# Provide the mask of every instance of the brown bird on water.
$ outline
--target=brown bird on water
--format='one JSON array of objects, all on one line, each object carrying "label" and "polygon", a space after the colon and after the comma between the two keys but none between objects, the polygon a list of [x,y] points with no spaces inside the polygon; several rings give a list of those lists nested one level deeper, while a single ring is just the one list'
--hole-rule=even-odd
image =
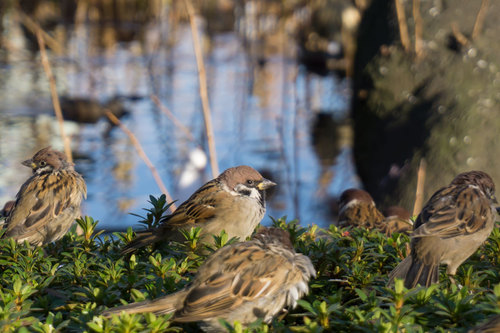
[{"label": "brown bird on water", "polygon": [[418,284],[426,286],[439,282],[439,264],[447,264],[447,273],[452,281],[458,267],[477,250],[480,245],[487,239],[494,227],[496,209],[494,205],[497,201],[495,197],[495,186],[491,177],[483,171],[471,171],[457,175],[449,185],[437,191],[429,200],[417,218],[411,237],[411,254],[406,258],[390,273],[389,284],[396,278],[404,279],[406,288],[413,288]]},{"label": "brown bird on water", "polygon": [[108,316],[122,312],[131,313],[151,312],[157,315],[174,313],[172,319],[177,322],[190,322],[199,321],[202,328],[208,332],[217,332],[226,331],[220,324],[218,319],[222,318],[231,324],[237,320],[245,327],[260,318],[267,324],[286,307],[294,307],[298,299],[308,293],[308,280],[316,274],[309,257],[294,251],[287,231],[275,228],[261,228],[250,240],[229,245],[221,248],[208,257],[206,261],[200,266],[196,275],[189,286],[175,293],[154,300],[135,303],[107,310],[102,314]]},{"label": "brown bird on water", "polygon": [[363,190],[351,188],[342,192],[339,202],[339,226],[344,227],[348,226],[359,227],[370,229],[377,229],[386,235],[390,235],[395,232],[401,233],[410,230],[412,226],[401,219],[396,217],[404,213],[400,210],[396,211],[393,210],[389,211],[390,216],[385,217],[377,208],[373,199],[369,193]]},{"label": "brown bird on water", "polygon": [[163,218],[159,227],[137,232],[136,238],[126,245],[122,251],[123,254],[130,253],[137,249],[157,242],[173,240],[178,241],[185,240],[179,230],[188,230],[192,227],[201,227],[201,236],[205,241],[212,242],[212,235],[219,235],[224,229],[229,237],[238,237],[243,240],[250,236],[265,215],[265,190],[277,184],[262,177],[260,173],[248,166],[243,165],[227,169],[216,178],[208,182],[195,192],[189,199],[182,203],[174,213]]},{"label": "brown bird on water", "polygon": [[21,163],[32,168],[33,174],[22,186],[17,194],[15,203],[10,210],[4,225],[5,231],[3,238],[13,237],[17,242],[27,241],[32,245],[38,246],[58,240],[67,232],[74,221],[80,214],[80,205],[83,197],[86,197],[86,185],[81,175],[74,170],[73,164],[68,162],[64,154],[47,147],[39,151],[30,159]]}]

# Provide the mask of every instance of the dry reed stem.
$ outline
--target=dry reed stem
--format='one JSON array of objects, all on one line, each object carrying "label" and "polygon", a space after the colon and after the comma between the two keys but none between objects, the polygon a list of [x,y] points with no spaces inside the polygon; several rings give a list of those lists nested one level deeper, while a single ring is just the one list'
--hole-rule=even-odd
[{"label": "dry reed stem", "polygon": [[426,163],[425,159],[422,158],[420,161],[419,167],[417,175],[417,179],[416,198],[413,210],[413,216],[415,216],[419,214],[422,208],[423,204],[424,188],[426,172]]},{"label": "dry reed stem", "polygon": [[484,23],[484,22],[489,4],[489,0],[483,0],[479,11],[477,15],[473,30],[471,37],[472,40],[474,40],[478,37],[482,30]]},{"label": "dry reed stem", "polygon": [[405,52],[409,53],[411,51],[410,40],[408,31],[408,27],[406,21],[406,17],[404,7],[402,3],[402,0],[395,0],[396,13],[397,15],[401,42],[405,51]]},{"label": "dry reed stem", "polygon": [[202,106],[206,129],[212,173],[214,178],[219,175],[219,171],[216,153],[211,116],[210,106],[209,104],[207,83],[206,74],[201,47],[201,43],[198,34],[195,18],[194,8],[189,0],[184,0],[185,5],[188,13],[190,24],[194,48],[198,71],[199,85],[199,92],[202,103]]},{"label": "dry reed stem", "polygon": [[417,59],[422,58],[423,54],[423,40],[422,36],[423,34],[423,30],[422,17],[420,11],[420,0],[413,0],[413,15],[415,23],[415,51]]},{"label": "dry reed stem", "polygon": [[32,19],[21,10],[18,10],[17,13],[19,16],[21,23],[29,29],[32,33],[36,35],[39,33],[43,36],[44,45],[46,44],[54,52],[58,55],[63,55],[63,48],[58,41],[51,36],[41,28],[39,24]]},{"label": "dry reed stem", "polygon": [[70,144],[70,139],[65,133],[64,124],[64,120],[57,91],[56,83],[54,78],[46,51],[44,37],[43,37],[41,29],[37,28],[36,33],[37,39],[40,50],[41,60],[43,67],[49,83],[54,111],[58,121],[60,131],[64,146],[64,150],[68,161],[71,163],[73,162]]},{"label": "dry reed stem", "polygon": [[88,1],[86,0],[79,0],[77,6],[74,19],[75,21],[75,26],[80,26],[84,23],[87,13],[89,6]]},{"label": "dry reed stem", "polygon": [[457,22],[453,22],[451,25],[453,34],[456,40],[463,46],[465,46],[469,44],[469,40],[468,39],[460,30]]},{"label": "dry reed stem", "polygon": [[187,136],[189,140],[193,142],[197,142],[197,141],[191,133],[189,129],[180,122],[170,110],[169,108],[162,103],[156,95],[153,94],[149,96],[155,104],[174,124],[176,126]]},{"label": "dry reed stem", "polygon": [[[128,136],[135,148],[139,156],[143,160],[150,170],[157,184],[162,192],[166,196],[167,202],[173,202],[173,200],[161,179],[155,167],[146,154],[140,143],[133,133],[114,115],[109,111],[104,112],[108,118],[112,123],[116,125]],[[172,213],[177,209],[174,203],[169,208]]]}]

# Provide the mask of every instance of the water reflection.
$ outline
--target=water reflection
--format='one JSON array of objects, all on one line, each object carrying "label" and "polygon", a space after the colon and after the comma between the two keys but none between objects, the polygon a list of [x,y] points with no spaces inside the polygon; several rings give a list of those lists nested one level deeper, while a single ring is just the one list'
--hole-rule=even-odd
[{"label": "water reflection", "polygon": [[[268,216],[299,218],[303,224],[316,223],[323,225],[330,223],[330,201],[346,188],[359,185],[353,165],[350,144],[350,125],[345,121],[349,95],[346,83],[333,76],[320,76],[306,72],[285,52],[267,53],[264,58],[250,54],[239,36],[232,32],[222,32],[212,36],[210,51],[205,57],[216,144],[220,170],[239,164],[250,164],[280,185],[268,201]],[[96,47],[94,27],[83,24],[67,31],[67,54],[61,57],[51,54],[52,65],[57,78],[59,94],[71,99],[84,99],[103,104],[118,96],[128,114],[121,120],[137,137],[161,176],[172,196],[182,202],[197,188],[212,177],[210,170],[193,162],[193,154],[199,154],[199,147],[206,146],[198,89],[198,78],[189,25],[175,21],[175,30],[164,21],[156,20],[142,26],[140,39],[131,38],[127,43],[113,43],[113,48]],[[127,136],[118,128],[112,128],[104,118],[93,124],[79,124],[67,121],[65,125],[72,138],[76,169],[83,174],[88,186],[88,198],[83,207],[83,213],[101,221],[100,226],[109,229],[122,229],[136,223],[137,217],[129,216],[129,212],[141,214],[150,194],[159,195],[160,191],[148,168],[138,156]],[[0,160],[2,171],[0,178],[0,204],[11,200],[31,170],[22,168],[19,163],[41,148],[50,144],[55,148],[62,149],[52,108],[48,86],[37,57],[27,59],[21,54],[0,69]],[[190,137],[170,120],[152,101],[150,95],[155,95],[190,132]],[[165,29],[176,35],[166,39]]]}]

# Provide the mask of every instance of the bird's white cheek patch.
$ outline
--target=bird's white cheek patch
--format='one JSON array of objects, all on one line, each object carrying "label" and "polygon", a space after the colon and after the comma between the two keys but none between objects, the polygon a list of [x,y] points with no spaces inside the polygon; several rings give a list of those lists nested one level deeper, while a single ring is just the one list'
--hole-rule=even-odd
[{"label": "bird's white cheek patch", "polygon": [[238,184],[235,188],[233,192],[232,190],[230,194],[242,196],[247,196],[247,197],[260,200],[261,196],[258,190],[254,188],[250,188],[242,184]]}]

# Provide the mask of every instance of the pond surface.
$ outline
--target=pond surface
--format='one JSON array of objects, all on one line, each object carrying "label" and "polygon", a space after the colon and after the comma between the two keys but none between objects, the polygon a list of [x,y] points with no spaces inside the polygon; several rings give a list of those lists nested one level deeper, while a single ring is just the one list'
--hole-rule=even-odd
[{"label": "pond surface", "polygon": [[[288,52],[268,54],[264,60],[255,61],[235,31],[212,36],[210,49],[205,51],[205,62],[219,170],[247,163],[278,184],[276,191],[270,195],[264,224],[270,224],[270,216],[296,218],[304,225],[314,223],[325,226],[332,222],[332,202],[346,188],[359,186],[351,154],[351,131],[347,119],[349,92],[348,83],[332,75],[322,76],[306,72]],[[160,42],[165,23],[148,25],[143,40],[116,44],[113,49],[100,50],[92,46],[92,35],[85,25],[78,32],[69,28],[65,56],[49,55],[57,81],[58,95],[70,98],[93,99],[103,103],[117,97],[129,112],[122,121],[135,135],[159,173],[172,197],[180,203],[205,182],[213,178],[209,162],[203,163],[207,144],[198,86],[198,75],[189,25],[181,23],[177,26],[175,42],[167,46]],[[53,111],[47,79],[40,64],[40,54],[26,51],[20,31],[13,25],[5,33],[13,46],[8,58],[0,66],[0,204],[13,199],[20,186],[29,177],[30,171],[19,163],[32,156],[35,151],[48,145],[62,150],[62,143]],[[125,133],[119,127],[111,127],[104,118],[93,124],[80,124],[66,120],[65,127],[70,136],[77,170],[84,175],[88,188],[88,197],[83,206],[83,213],[100,221],[99,227],[111,230],[121,230],[137,224],[137,218],[128,213],[142,214],[150,195],[159,196],[161,192],[149,169],[139,156]],[[157,96],[190,134],[174,123],[152,100],[151,95]]]}]

